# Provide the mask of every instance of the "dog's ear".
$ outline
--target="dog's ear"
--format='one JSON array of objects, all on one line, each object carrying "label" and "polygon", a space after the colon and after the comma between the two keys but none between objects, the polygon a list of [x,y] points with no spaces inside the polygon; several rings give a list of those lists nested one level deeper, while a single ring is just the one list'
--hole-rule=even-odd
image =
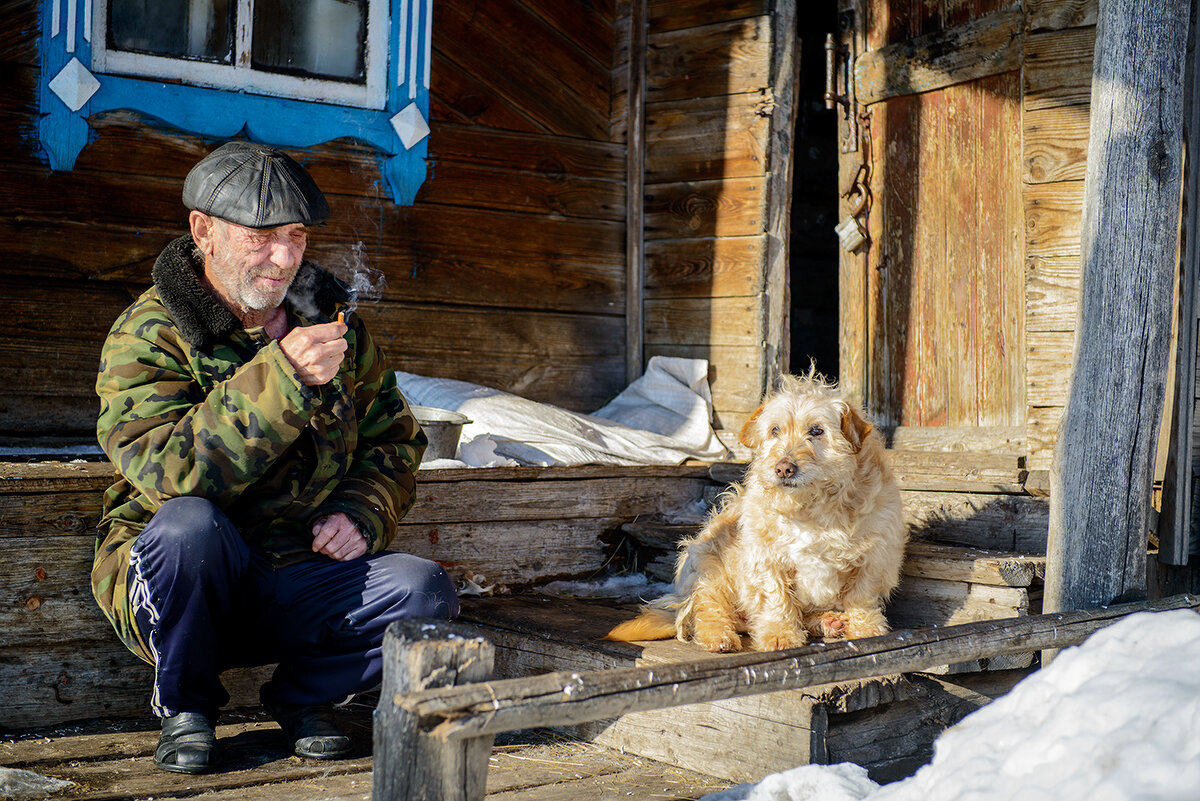
[{"label": "dog's ear", "polygon": [[847,405],[841,417],[841,429],[844,436],[853,446],[856,452],[861,449],[863,442],[873,429],[872,424],[865,420],[859,412],[851,405]]},{"label": "dog's ear", "polygon": [[745,422],[739,434],[739,442],[746,447],[753,450],[761,444],[757,429],[757,422],[765,406],[765,402],[755,409],[755,410]]}]

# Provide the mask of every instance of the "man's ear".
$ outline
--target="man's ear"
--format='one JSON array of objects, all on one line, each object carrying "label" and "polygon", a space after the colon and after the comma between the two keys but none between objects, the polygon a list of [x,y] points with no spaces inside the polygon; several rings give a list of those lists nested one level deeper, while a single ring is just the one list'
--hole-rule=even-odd
[{"label": "man's ear", "polygon": [[216,226],[216,218],[199,211],[192,210],[189,215],[189,222],[190,232],[197,247],[206,257],[211,256],[213,251],[213,242]]},{"label": "man's ear", "polygon": [[759,406],[750,416],[745,422],[739,434],[739,442],[743,445],[753,450],[762,443],[758,435],[757,424],[759,418],[765,406],[765,403]]},{"label": "man's ear", "polygon": [[847,405],[841,417],[841,428],[843,435],[853,446],[856,452],[860,449],[866,438],[873,429],[872,424],[866,421],[858,411],[853,406]]}]

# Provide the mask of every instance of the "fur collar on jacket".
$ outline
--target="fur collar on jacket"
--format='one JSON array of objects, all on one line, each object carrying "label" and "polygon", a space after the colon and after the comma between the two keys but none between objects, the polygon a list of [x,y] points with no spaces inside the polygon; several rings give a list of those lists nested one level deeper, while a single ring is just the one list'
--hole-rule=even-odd
[{"label": "fur collar on jacket", "polygon": [[[185,339],[199,350],[208,351],[215,342],[240,328],[242,322],[201,281],[203,262],[189,233],[174,240],[159,254],[152,271],[152,277],[160,298]],[[353,295],[347,286],[335,277],[309,261],[303,261],[285,300],[288,306],[306,316],[332,317],[338,306],[353,300]]]}]

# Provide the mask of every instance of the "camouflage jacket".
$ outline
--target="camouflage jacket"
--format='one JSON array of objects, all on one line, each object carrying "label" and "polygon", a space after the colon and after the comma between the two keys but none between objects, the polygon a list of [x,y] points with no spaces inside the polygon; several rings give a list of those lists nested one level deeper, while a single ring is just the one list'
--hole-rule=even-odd
[{"label": "camouflage jacket", "polygon": [[[168,244],[153,268],[154,285],[116,319],[103,348],[96,387],[101,403],[97,429],[99,443],[116,468],[115,482],[105,495],[91,578],[94,597],[127,647],[149,662],[149,651],[132,621],[127,584],[130,550],[138,535],[162,503],[172,497],[196,495],[214,500],[231,518],[247,542],[264,550],[277,565],[313,558],[311,524],[316,517],[341,510],[355,520],[368,540],[371,553],[386,547],[414,497],[416,471],[428,441],[397,388],[394,375],[357,315],[349,316],[348,353],[337,376],[323,387],[304,386],[278,344],[260,328],[245,330],[237,319],[197,278],[203,267],[189,235]],[[327,321],[350,297],[343,283],[305,261],[285,303],[293,327]]]}]

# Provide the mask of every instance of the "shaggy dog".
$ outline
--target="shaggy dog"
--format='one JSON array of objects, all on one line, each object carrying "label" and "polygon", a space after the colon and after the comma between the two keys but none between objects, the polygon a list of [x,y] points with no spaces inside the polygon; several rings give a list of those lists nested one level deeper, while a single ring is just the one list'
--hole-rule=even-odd
[{"label": "shaggy dog", "polygon": [[748,632],[753,650],[776,650],[802,646],[810,634],[825,638],[873,637],[889,630],[882,604],[897,584],[907,536],[898,488],[885,459],[883,442],[871,425],[830,385],[812,372],[806,377],[787,376],[745,423],[739,440],[753,451],[744,485],[734,485],[697,535],[681,542],[673,593],[648,604],[639,617],[613,628],[606,639],[627,641],[677,637],[718,653],[742,650],[741,632]]}]

